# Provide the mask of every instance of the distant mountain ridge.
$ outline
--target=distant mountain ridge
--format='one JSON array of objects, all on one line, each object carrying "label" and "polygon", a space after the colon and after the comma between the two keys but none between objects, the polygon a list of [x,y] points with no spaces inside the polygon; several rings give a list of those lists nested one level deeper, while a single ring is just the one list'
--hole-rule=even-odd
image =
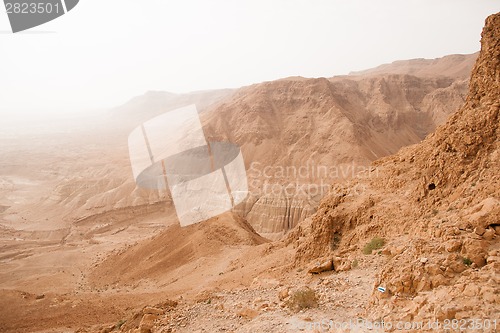
[{"label": "distant mountain ridge", "polygon": [[448,55],[440,58],[432,59],[426,59],[422,58],[407,60],[401,60],[395,61],[389,64],[384,64],[371,69],[350,72],[349,76],[359,76],[387,74],[407,74],[422,77],[426,77],[439,75],[449,77],[456,79],[468,79],[472,68],[479,54],[477,51],[476,53],[463,55],[463,54]]},{"label": "distant mountain ridge", "polygon": [[131,129],[145,121],[164,113],[187,105],[194,104],[197,106],[199,112],[203,111],[206,107],[215,103],[231,95],[235,89],[219,89],[217,90],[198,91],[187,93],[178,94],[164,91],[149,91],[141,95],[132,98],[127,102],[108,111],[108,116],[119,126],[127,125]]}]

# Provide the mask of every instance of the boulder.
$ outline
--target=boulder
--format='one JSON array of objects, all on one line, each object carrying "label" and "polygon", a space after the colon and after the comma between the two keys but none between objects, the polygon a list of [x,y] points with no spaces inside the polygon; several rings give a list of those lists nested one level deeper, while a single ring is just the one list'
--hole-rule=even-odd
[{"label": "boulder", "polygon": [[342,271],[346,271],[351,269],[352,267],[352,262],[349,260],[344,258],[338,257],[334,257],[333,260],[333,268],[334,270],[339,272]]},{"label": "boulder", "polygon": [[458,241],[460,240],[452,239],[454,240],[450,240],[445,243],[445,248],[447,252],[454,252],[459,251],[462,245],[462,242]]},{"label": "boulder", "polygon": [[489,229],[486,229],[483,235],[482,235],[484,239],[489,241],[494,239],[495,235],[495,230],[491,228],[487,228]]},{"label": "boulder", "polygon": [[309,268],[308,273],[314,274],[318,274],[323,272],[330,271],[334,270],[334,262],[330,259],[323,262],[319,262],[314,266],[310,269]]}]

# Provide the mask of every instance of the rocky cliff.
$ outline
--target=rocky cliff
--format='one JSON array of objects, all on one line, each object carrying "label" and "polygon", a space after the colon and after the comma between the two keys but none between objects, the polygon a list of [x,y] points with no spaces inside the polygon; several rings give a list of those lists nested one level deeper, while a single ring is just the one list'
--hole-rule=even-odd
[{"label": "rocky cliff", "polygon": [[[377,237],[385,239],[387,245],[378,253],[389,258],[377,278],[371,300],[372,304],[369,316],[386,320],[405,320],[484,318],[494,319],[500,310],[500,243],[500,148],[499,134],[500,90],[500,13],[488,18],[482,34],[481,51],[472,72],[469,91],[464,105],[443,125],[419,144],[402,149],[398,154],[376,161],[373,166],[378,170],[373,176],[360,182],[364,192],[355,192],[349,187],[337,187],[322,202],[316,214],[296,228],[288,237],[288,242],[297,246],[296,262],[307,262],[311,259],[352,256],[371,239]],[[384,294],[376,290],[379,285],[387,289]]]}]

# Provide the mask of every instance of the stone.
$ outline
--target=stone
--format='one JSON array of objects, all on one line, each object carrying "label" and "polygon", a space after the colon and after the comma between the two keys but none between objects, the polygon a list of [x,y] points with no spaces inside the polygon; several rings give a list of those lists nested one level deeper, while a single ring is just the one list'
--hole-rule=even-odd
[{"label": "stone", "polygon": [[426,266],[426,271],[431,275],[433,275],[442,274],[443,272],[439,265],[435,264],[430,264]]},{"label": "stone", "polygon": [[486,292],[482,294],[482,299],[488,303],[489,304],[493,304],[498,303],[498,297],[492,292]]},{"label": "stone", "polygon": [[474,231],[477,235],[482,236],[485,232],[486,231],[484,227],[480,226],[477,226],[474,230]]},{"label": "stone", "polygon": [[289,288],[287,287],[285,288],[283,288],[279,291],[278,296],[278,297],[280,301],[284,301],[287,297],[288,299],[289,293]]},{"label": "stone", "polygon": [[432,289],[438,287],[442,285],[447,285],[449,280],[442,275],[443,274],[437,274],[439,275],[432,276],[430,277]]},{"label": "stone", "polygon": [[499,235],[500,235],[500,225],[495,225],[494,228],[496,234]]},{"label": "stone", "polygon": [[457,310],[453,307],[448,306],[445,306],[441,307],[437,307],[434,315],[436,320],[442,322],[445,320],[450,320],[454,319],[457,312]]},{"label": "stone", "polygon": [[491,264],[496,262],[500,263],[500,256],[488,256],[487,260],[487,264]]},{"label": "stone", "polygon": [[151,314],[159,316],[159,315],[163,315],[165,313],[164,310],[152,307],[145,307],[143,311],[143,314]]},{"label": "stone", "polygon": [[390,248],[388,247],[385,248],[381,250],[381,254],[384,255],[388,256],[392,255],[392,252]]},{"label": "stone", "polygon": [[473,284],[471,283],[467,285],[466,286],[463,292],[463,295],[468,296],[470,297],[479,295],[480,289],[476,284]]},{"label": "stone", "polygon": [[263,302],[263,299],[260,297],[258,297],[254,299],[253,303],[256,304]]},{"label": "stone", "polygon": [[464,290],[466,286],[467,285],[462,283],[458,283],[453,286],[455,290],[459,293],[463,293],[463,289]]},{"label": "stone", "polygon": [[487,241],[482,240],[468,239],[464,244],[462,251],[463,256],[469,258],[479,268],[483,267],[486,263],[486,258],[488,250],[489,245]]},{"label": "stone", "polygon": [[259,312],[253,309],[249,308],[245,308],[237,312],[237,316],[239,316],[239,317],[251,320],[255,318],[259,315]]},{"label": "stone", "polygon": [[256,277],[252,282],[251,286],[255,288],[264,288],[268,289],[272,288],[276,288],[281,285],[280,281],[276,279],[266,278]]},{"label": "stone", "polygon": [[141,333],[150,333],[154,325],[154,322],[157,318],[157,316],[152,314],[145,314],[142,318],[140,323],[139,325],[139,329]]},{"label": "stone", "polygon": [[334,270],[339,272],[344,271],[350,270],[352,268],[352,264],[351,261],[340,257],[334,257],[333,260],[333,266]]},{"label": "stone", "polygon": [[115,328],[115,325],[113,325],[111,326],[102,328],[99,332],[102,333],[108,333],[112,332]]},{"label": "stone", "polygon": [[447,267],[444,271],[443,275],[447,278],[450,279],[452,279],[455,275],[456,273],[449,267]]},{"label": "stone", "polygon": [[458,240],[451,240],[445,243],[445,248],[447,252],[455,252],[461,249],[462,244],[463,243]]},{"label": "stone", "polygon": [[334,268],[334,264],[332,260],[327,260],[321,263],[318,263],[308,271],[308,273],[315,274],[317,274],[328,271],[332,271]]},{"label": "stone", "polygon": [[427,291],[431,290],[431,282],[427,277],[423,277],[423,278],[419,280],[416,287],[416,291],[418,292]]},{"label": "stone", "polygon": [[463,262],[455,261],[453,261],[449,263],[448,267],[455,273],[462,273],[466,268],[466,267]]},{"label": "stone", "polygon": [[469,318],[470,315],[471,314],[466,311],[460,311],[455,314],[454,319],[458,320],[459,321],[465,320]]},{"label": "stone", "polygon": [[485,199],[471,210],[475,214],[469,215],[469,219],[472,224],[476,226],[485,228],[489,225],[493,224],[495,220],[495,213],[500,210],[500,201],[495,198],[492,197]]},{"label": "stone", "polygon": [[489,228],[484,232],[483,237],[484,239],[488,241],[493,240],[495,236],[495,230],[493,229]]}]

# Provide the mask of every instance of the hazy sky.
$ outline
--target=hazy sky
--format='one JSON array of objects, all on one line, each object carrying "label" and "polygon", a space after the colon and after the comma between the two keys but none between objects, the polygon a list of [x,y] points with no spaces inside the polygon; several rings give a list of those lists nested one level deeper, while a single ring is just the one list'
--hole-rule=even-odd
[{"label": "hazy sky", "polygon": [[249,1],[237,0],[80,0],[79,5],[62,17],[25,33],[11,34],[6,13],[0,11],[0,114],[60,111],[68,112],[116,106],[148,90],[179,92],[241,86],[296,75],[311,77],[340,75],[400,59],[433,58],[456,53],[472,53],[478,51],[481,30],[487,15],[500,11],[500,1],[496,0],[353,0],[253,0]]}]

